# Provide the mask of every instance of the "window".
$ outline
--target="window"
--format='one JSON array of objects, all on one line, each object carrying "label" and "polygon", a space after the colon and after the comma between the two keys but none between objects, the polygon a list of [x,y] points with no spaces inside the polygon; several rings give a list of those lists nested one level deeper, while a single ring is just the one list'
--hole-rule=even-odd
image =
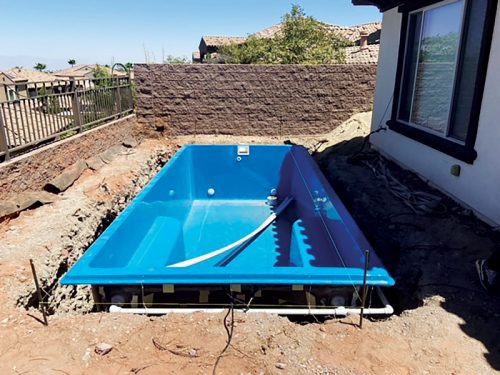
[{"label": "window", "polygon": [[8,100],[11,101],[16,101],[18,99],[17,92],[15,90],[9,89],[8,90]]},{"label": "window", "polygon": [[392,118],[389,125],[392,129],[464,161],[472,163],[476,156],[474,145],[482,93],[496,8],[496,0],[451,0],[432,2],[422,0],[414,2],[421,4],[410,8],[406,6],[399,7],[403,14],[403,21],[395,97]]}]

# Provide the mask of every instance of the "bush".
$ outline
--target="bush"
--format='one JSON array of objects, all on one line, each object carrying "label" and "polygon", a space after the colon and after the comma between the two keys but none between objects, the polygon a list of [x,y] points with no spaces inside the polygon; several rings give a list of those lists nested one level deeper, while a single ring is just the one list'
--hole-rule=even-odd
[{"label": "bush", "polygon": [[50,96],[48,95],[52,93],[46,90],[44,86],[42,88],[38,90],[38,97],[40,101],[41,99],[42,105],[42,109],[45,114],[57,114],[63,111],[60,105],[59,98],[58,96]]},{"label": "bush", "polygon": [[112,81],[111,71],[109,67],[105,66],[97,65],[93,68],[93,75],[95,80],[94,83],[97,88],[102,88],[112,86],[113,82]]},{"label": "bush", "polygon": [[169,56],[166,56],[163,62],[165,64],[173,64],[177,65],[184,64],[190,64],[191,62],[190,60],[184,57],[175,56],[171,55],[167,55]]}]

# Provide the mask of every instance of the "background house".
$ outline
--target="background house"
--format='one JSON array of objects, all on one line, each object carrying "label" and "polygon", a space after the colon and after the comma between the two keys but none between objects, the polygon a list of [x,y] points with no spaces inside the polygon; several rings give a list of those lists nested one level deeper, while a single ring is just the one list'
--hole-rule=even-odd
[{"label": "background house", "polygon": [[[97,64],[80,64],[69,68],[54,72],[53,74],[57,77],[61,78],[77,80],[91,79],[95,79],[94,72],[95,68],[98,66],[107,70],[111,75],[111,68],[106,66],[101,66]],[[126,72],[119,70],[113,70],[113,76],[118,77],[123,77],[128,76]]]},{"label": "background house", "polygon": [[[350,64],[365,63],[377,63],[381,29],[382,25],[381,22],[374,22],[352,26],[341,26],[322,23],[327,29],[337,34],[353,43],[353,46],[346,48],[346,63]],[[213,62],[218,62],[218,52],[220,47],[232,44],[242,44],[246,41],[247,37],[231,36],[202,36],[199,46],[199,54],[193,53],[193,62],[203,62],[209,59]],[[282,23],[279,23],[270,27],[250,35],[262,38],[273,38],[281,31]]]},{"label": "background house", "polygon": [[56,92],[62,92],[67,84],[66,80],[62,77],[58,77],[52,74],[24,68],[15,68],[0,72],[0,102],[7,101],[13,101],[22,98],[34,97],[34,96],[38,95],[38,91],[45,86],[45,91]]},{"label": "background house", "polygon": [[194,51],[192,54],[192,63],[201,63],[201,55],[199,51]]},{"label": "background house", "polygon": [[245,43],[246,37],[232,36],[202,36],[199,46],[199,59],[201,63],[209,57],[213,59],[217,59],[217,53],[220,47],[229,45],[234,44],[240,44]]},{"label": "background house", "polygon": [[500,16],[496,0],[466,1],[462,0],[432,1],[352,0],[355,5],[376,4],[383,12],[383,24],[374,107],[372,130],[388,128],[370,136],[371,144],[382,153],[419,174],[423,178],[471,208],[483,219],[496,225],[500,225],[500,169],[498,165],[500,137],[498,94],[500,71],[496,66],[500,60]]}]

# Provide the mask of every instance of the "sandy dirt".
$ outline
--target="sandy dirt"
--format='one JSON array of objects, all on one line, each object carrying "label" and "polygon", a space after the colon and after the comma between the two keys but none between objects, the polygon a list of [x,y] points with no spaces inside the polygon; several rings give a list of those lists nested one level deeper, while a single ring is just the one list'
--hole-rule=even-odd
[{"label": "sandy dirt", "polygon": [[[453,202],[445,199],[446,214],[417,216],[389,192],[384,184],[363,162],[378,157],[374,152],[358,153],[369,128],[370,113],[357,115],[330,134],[312,138],[289,137],[282,139],[264,139],[257,137],[185,137],[168,140],[145,140],[138,147],[121,155],[98,171],[88,171],[54,203],[21,213],[19,217],[0,224],[0,374],[209,374],[226,343],[222,314],[175,315],[156,317],[119,315],[91,312],[92,306],[87,288],[60,287],[57,281],[109,222],[116,216],[177,148],[184,143],[281,143],[287,141],[304,144],[312,150],[318,163],[398,282],[388,296],[399,312],[386,320],[366,321],[362,330],[357,327],[358,318],[354,317],[302,324],[278,316],[236,313],[232,344],[220,359],[217,374],[493,374],[500,369],[499,300],[483,293],[475,279],[472,261],[477,257],[487,255],[498,243],[497,235]],[[36,299],[28,261],[33,257],[43,286],[51,296],[47,299],[52,311],[47,328],[40,323],[41,314],[35,309]],[[391,164],[390,169],[399,179],[412,188],[439,194],[413,175]],[[104,356],[95,353],[96,344],[108,343],[114,348]]]}]

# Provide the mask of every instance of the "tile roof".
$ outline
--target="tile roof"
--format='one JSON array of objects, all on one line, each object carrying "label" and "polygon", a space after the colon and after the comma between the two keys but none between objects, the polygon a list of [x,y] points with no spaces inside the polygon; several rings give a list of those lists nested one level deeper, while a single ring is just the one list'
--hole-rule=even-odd
[{"label": "tile roof", "polygon": [[275,36],[276,34],[280,32],[282,26],[282,22],[262,30],[251,35],[260,38],[271,38]]},{"label": "tile roof", "polygon": [[[98,64],[80,64],[69,68],[54,72],[53,74],[58,77],[79,78],[86,78],[93,75],[93,71]],[[127,74],[125,71],[114,70],[113,73],[116,76],[126,76]],[[100,65],[106,69],[111,73],[111,68]]]},{"label": "tile roof", "polygon": [[246,37],[231,36],[203,36],[202,38],[207,46],[223,46],[233,44],[237,44],[244,43],[246,39]]},{"label": "tile roof", "polygon": [[69,77],[82,77],[92,73],[93,68],[94,69],[95,65],[86,65],[80,64],[69,68],[57,71],[54,74],[58,76]]},{"label": "tile roof", "polygon": [[374,34],[378,35],[378,39],[373,40],[371,44],[379,43],[379,34],[382,27],[381,22],[373,22],[364,24],[352,26],[348,26],[328,25],[329,29],[335,32],[354,43],[358,42],[360,38],[360,35],[363,31],[369,35],[369,44],[370,42],[370,36]]},{"label": "tile roof", "polygon": [[[372,22],[369,23],[351,26],[344,26],[321,23],[330,31],[334,32],[354,43],[359,41],[361,32],[366,32],[369,36],[369,43],[374,44],[379,43],[380,33],[382,26],[382,22]],[[251,35],[262,38],[271,38],[281,31],[282,23],[277,24]]]},{"label": "tile roof", "polygon": [[12,69],[1,72],[5,74],[11,81],[16,82],[26,82],[30,83],[35,82],[49,82],[58,80],[62,79],[52,74],[35,70],[23,68],[12,68]]},{"label": "tile roof", "polygon": [[346,57],[346,64],[377,64],[379,55],[379,44],[373,44],[366,47],[361,50],[359,46],[345,47]]}]

